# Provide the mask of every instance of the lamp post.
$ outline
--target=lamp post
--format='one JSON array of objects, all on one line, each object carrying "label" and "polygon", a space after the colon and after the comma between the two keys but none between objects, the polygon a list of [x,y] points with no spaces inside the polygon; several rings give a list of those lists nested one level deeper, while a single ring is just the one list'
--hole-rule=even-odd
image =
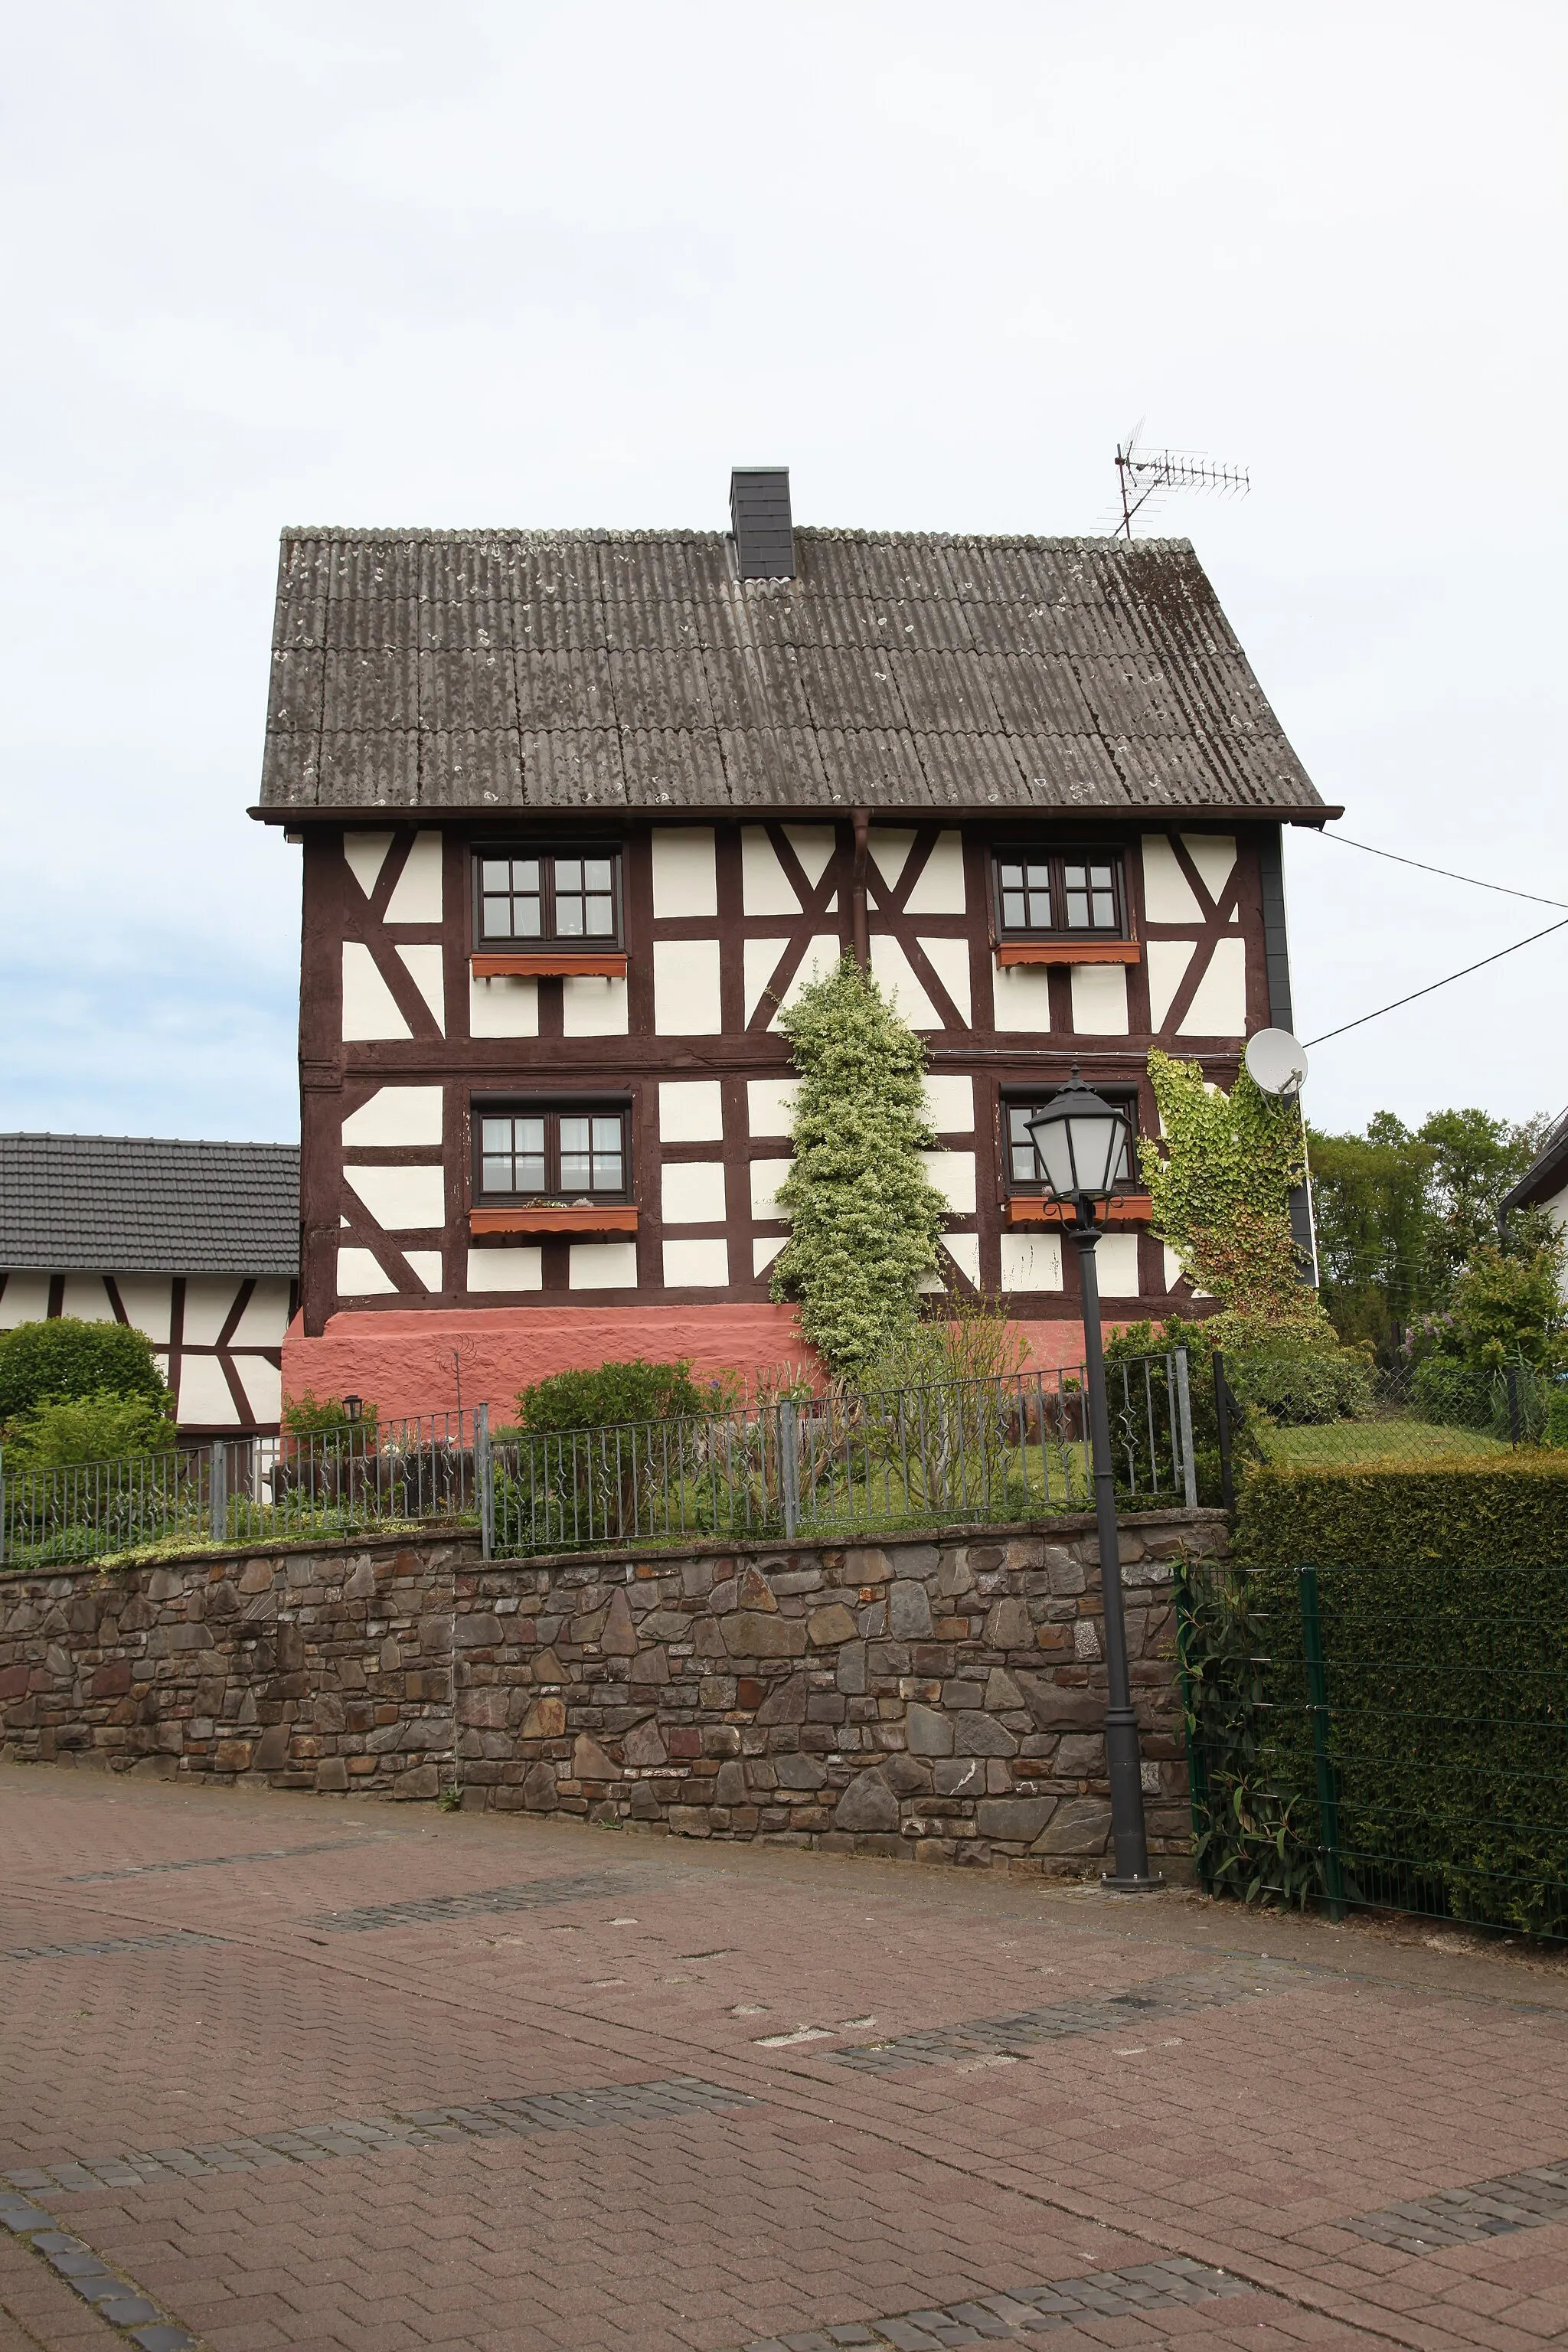
[{"label": "lamp post", "polygon": [[1049,1194],[1073,1219],[1065,1229],[1079,1251],[1089,1424],[1104,1618],[1108,1697],[1104,1723],[1115,1868],[1101,1880],[1113,1892],[1143,1892],[1162,1886],[1162,1874],[1149,1871],[1137,1726],[1131,1698],[1096,1256],[1101,1227],[1096,1217],[1129,1180],[1131,1133],[1127,1115],[1096,1095],[1079,1080],[1075,1065],[1071,1081],[1027,1124]]}]

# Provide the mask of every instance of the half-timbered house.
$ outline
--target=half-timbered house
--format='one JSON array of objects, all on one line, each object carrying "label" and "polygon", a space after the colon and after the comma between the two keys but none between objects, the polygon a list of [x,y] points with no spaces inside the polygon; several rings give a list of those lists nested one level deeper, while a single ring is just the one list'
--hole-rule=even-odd
[{"label": "half-timbered house", "polygon": [[[1024,1121],[1072,1066],[1153,1121],[1145,1064],[1153,1044],[1196,1056],[1226,1086],[1251,1030],[1290,1022],[1280,827],[1326,817],[1189,545],[795,529],[783,470],[733,476],[731,532],[289,530],[283,538],[261,817],[303,846],[301,1310],[284,1351],[289,1387],[355,1391],[391,1410],[511,1391],[542,1370],[640,1353],[745,1370],[799,1355],[794,1310],[769,1301],[794,1085],[780,1015],[808,980],[847,951],[868,963],[928,1045],[932,1174],[949,1201],[944,1277],[1005,1295],[1041,1362],[1078,1357],[1076,1273],[1047,1206]],[[1109,1315],[1159,1315],[1191,1294],[1134,1198],[1099,1253]]]},{"label": "half-timbered house", "polygon": [[292,1145],[30,1133],[0,1134],[0,1330],[61,1315],[132,1325],[149,1336],[174,1395],[176,1420],[184,1436],[270,1433],[279,1429],[283,1338],[299,1299],[299,1153]]}]

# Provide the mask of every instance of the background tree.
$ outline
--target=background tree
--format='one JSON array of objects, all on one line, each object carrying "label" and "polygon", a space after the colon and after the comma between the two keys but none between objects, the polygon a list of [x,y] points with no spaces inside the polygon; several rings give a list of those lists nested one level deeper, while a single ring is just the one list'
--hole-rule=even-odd
[{"label": "background tree", "polygon": [[22,1324],[0,1336],[0,1424],[40,1403],[79,1402],[108,1396],[142,1398],[163,1412],[169,1404],[168,1391],[147,1336],[129,1325],[61,1317]]},{"label": "background tree", "polygon": [[934,1266],[947,1203],[928,1180],[921,1151],[934,1145],[923,1102],[924,1048],[869,975],[847,957],[827,976],[809,986],[781,1018],[801,1080],[793,1128],[794,1162],[777,1197],[791,1219],[791,1236],[773,1265],[772,1296],[800,1301],[803,1334],[836,1374],[856,1381],[916,1321],[920,1277]]}]

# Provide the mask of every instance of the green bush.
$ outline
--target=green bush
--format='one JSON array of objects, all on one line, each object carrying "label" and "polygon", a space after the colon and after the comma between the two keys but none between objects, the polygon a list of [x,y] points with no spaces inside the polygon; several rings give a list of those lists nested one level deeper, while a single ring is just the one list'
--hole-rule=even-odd
[{"label": "green bush", "polygon": [[303,1436],[334,1433],[362,1427],[370,1431],[379,1421],[379,1411],[374,1402],[361,1400],[357,1413],[351,1415],[343,1401],[319,1398],[310,1389],[285,1403],[282,1413],[283,1427],[292,1434]]},{"label": "green bush", "polygon": [[1238,1498],[1237,1555],[1250,1567],[1294,1570],[1304,1566],[1402,1568],[1425,1562],[1457,1569],[1568,1564],[1568,1453],[1531,1452],[1459,1455],[1450,1463],[1315,1468],[1269,1465],[1249,1470]]},{"label": "green bush", "polygon": [[1560,1382],[1552,1387],[1549,1394],[1545,1413],[1544,1442],[1549,1448],[1568,1448],[1568,1382]]},{"label": "green bush", "polygon": [[102,1391],[92,1397],[38,1403],[14,1416],[5,1431],[5,1457],[7,1471],[56,1468],[106,1462],[130,1455],[172,1449],[177,1443],[177,1431],[159,1401]]},{"label": "green bush", "polygon": [[1362,1415],[1370,1410],[1373,1375],[1364,1359],[1327,1338],[1300,1339],[1289,1327],[1260,1335],[1254,1343],[1226,1351],[1226,1365],[1232,1387],[1243,1402],[1268,1414],[1272,1421],[1289,1426],[1319,1424]]},{"label": "green bush", "polygon": [[517,1392],[519,1427],[530,1433],[571,1431],[701,1416],[731,1408],[734,1401],[728,1385],[720,1382],[701,1387],[692,1381],[690,1360],[661,1364],[639,1359],[622,1362],[605,1362],[595,1370],[565,1371],[542,1379]]},{"label": "green bush", "polygon": [[[1199,1670],[1188,1678],[1200,1861],[1206,1885],[1283,1901],[1320,1896],[1556,1936],[1568,1931],[1568,1565],[1479,1565],[1468,1563],[1398,1556],[1398,1566],[1321,1568],[1314,1579],[1332,1811],[1320,1799],[1302,1578],[1278,1568],[1188,1574],[1183,1638]],[[1537,1489],[1568,1487],[1568,1462]]]},{"label": "green bush", "polygon": [[1489,1368],[1447,1354],[1431,1354],[1417,1360],[1411,1372],[1411,1392],[1421,1417],[1439,1425],[1484,1430],[1491,1429],[1493,1377]]},{"label": "green bush", "polygon": [[127,1325],[62,1317],[16,1326],[0,1337],[0,1424],[46,1401],[88,1400],[106,1394],[142,1398],[160,1409],[167,1403],[168,1391],[153,1355],[153,1343],[143,1333]]}]

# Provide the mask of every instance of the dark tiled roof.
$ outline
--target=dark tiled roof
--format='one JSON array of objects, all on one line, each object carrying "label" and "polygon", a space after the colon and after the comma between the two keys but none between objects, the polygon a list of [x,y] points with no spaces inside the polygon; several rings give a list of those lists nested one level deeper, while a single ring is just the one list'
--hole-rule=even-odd
[{"label": "dark tiled roof", "polygon": [[296,1276],[299,1263],[299,1150],[289,1145],[22,1133],[0,1134],[0,1268],[49,1272],[204,1273]]},{"label": "dark tiled roof", "polygon": [[1516,1186],[1504,1198],[1500,1205],[1504,1213],[1549,1201],[1568,1188],[1568,1115],[1558,1121],[1547,1137],[1542,1151]]},{"label": "dark tiled roof", "polygon": [[984,808],[1317,815],[1323,806],[1274,716],[1188,542],[976,538],[796,530],[796,579],[739,583],[721,533],[310,531],[283,534],[261,810],[469,809]]}]

